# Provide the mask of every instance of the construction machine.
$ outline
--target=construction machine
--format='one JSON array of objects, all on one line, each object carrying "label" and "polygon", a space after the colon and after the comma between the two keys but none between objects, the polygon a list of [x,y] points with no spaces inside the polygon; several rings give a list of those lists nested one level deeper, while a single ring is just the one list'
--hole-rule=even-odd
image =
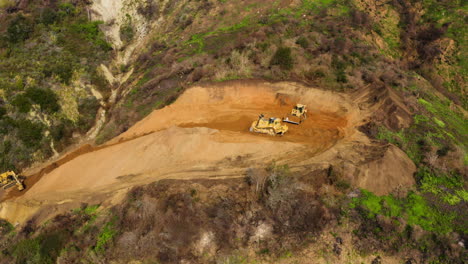
[{"label": "construction machine", "polygon": [[287,132],[288,128],[286,125],[282,125],[281,123],[281,119],[273,117],[269,118],[265,118],[263,114],[261,114],[258,119],[258,120],[253,122],[250,128],[251,133],[252,132],[268,134],[273,136],[278,135],[282,135]]},{"label": "construction machine", "polygon": [[298,125],[304,121],[307,117],[307,109],[306,105],[300,104],[296,104],[289,115],[283,119],[283,122],[285,122]]},{"label": "construction machine", "polygon": [[16,175],[16,173],[12,171],[10,171],[0,174],[0,187],[3,187],[1,188],[6,189],[11,187],[14,185],[16,185],[19,191],[20,191],[24,190],[24,186],[22,181],[20,180],[18,175]]}]

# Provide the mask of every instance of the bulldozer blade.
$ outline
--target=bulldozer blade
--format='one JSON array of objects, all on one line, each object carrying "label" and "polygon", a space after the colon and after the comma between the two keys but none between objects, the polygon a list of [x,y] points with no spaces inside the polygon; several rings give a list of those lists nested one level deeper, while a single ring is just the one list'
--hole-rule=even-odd
[{"label": "bulldozer blade", "polygon": [[298,125],[301,123],[297,122],[287,119],[283,119],[283,122],[291,123],[292,124]]}]

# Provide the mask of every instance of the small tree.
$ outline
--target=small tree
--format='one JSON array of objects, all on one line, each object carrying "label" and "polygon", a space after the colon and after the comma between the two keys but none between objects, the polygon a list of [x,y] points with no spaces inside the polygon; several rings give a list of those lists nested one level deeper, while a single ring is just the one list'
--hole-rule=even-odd
[{"label": "small tree", "polygon": [[33,30],[33,24],[29,21],[23,16],[22,15],[18,15],[15,19],[12,20],[7,29],[7,38],[10,43],[17,43],[22,42],[29,38],[29,37]]},{"label": "small tree", "polygon": [[291,70],[293,67],[293,59],[291,53],[291,49],[288,47],[279,47],[275,53],[270,63],[270,65],[279,65],[281,69],[286,70]]}]

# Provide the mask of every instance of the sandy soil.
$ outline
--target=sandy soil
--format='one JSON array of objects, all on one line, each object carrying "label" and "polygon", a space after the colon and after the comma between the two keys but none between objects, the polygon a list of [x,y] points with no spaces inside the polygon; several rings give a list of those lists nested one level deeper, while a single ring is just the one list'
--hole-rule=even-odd
[{"label": "sandy soil", "polygon": [[[347,149],[353,151],[348,146],[366,138],[356,128],[366,116],[348,96],[305,87],[292,83],[234,82],[208,87],[194,87],[188,90],[173,104],[154,112],[121,135],[102,146],[97,147],[85,146],[46,167],[28,179],[26,191],[21,193],[13,191],[8,195],[9,200],[0,205],[0,217],[11,218],[20,222],[35,211],[30,209],[48,204],[59,204],[74,201],[87,201],[101,193],[111,194],[138,184],[143,184],[166,178],[188,179],[205,178],[241,177],[248,167],[262,167],[274,160],[280,163],[287,163],[297,170],[307,168],[307,165],[325,163],[339,155],[344,156]],[[290,130],[283,136],[271,136],[251,133],[248,128],[261,112],[267,116],[284,117],[296,103],[308,104],[309,118],[299,126],[288,124]],[[12,217],[11,207],[18,211],[18,203],[28,207],[31,212]],[[370,180],[357,179],[362,183]],[[367,173],[365,177],[373,177]],[[373,169],[379,169],[375,164]]]}]

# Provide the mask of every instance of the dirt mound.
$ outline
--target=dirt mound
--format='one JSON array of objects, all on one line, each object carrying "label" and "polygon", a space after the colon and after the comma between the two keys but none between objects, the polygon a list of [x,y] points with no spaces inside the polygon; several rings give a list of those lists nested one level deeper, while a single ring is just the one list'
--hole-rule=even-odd
[{"label": "dirt mound", "polygon": [[[262,167],[272,161],[290,164],[293,170],[303,170],[312,166],[324,166],[341,160],[360,159],[352,146],[359,144],[368,144],[366,137],[356,129],[368,115],[364,112],[346,95],[308,88],[292,83],[230,82],[225,84],[206,87],[194,87],[188,90],[173,104],[154,112],[121,135],[102,146],[97,147],[85,146],[44,168],[26,182],[28,189],[22,196],[8,202],[20,203],[30,210],[31,205],[60,204],[75,201],[83,201],[104,194],[112,195],[119,190],[125,190],[132,186],[148,183],[167,178],[187,179],[239,177],[243,176],[247,168]],[[267,116],[284,117],[296,103],[308,104],[309,118],[300,125],[289,125],[289,131],[282,137],[274,137],[249,132],[249,126],[262,113]],[[374,176],[372,170],[377,167],[369,165],[369,171],[358,174],[357,184],[372,181]],[[7,205],[0,205],[0,217],[8,215]],[[397,166],[399,162],[390,157],[393,165]],[[8,198],[15,197],[19,192],[12,192]],[[394,179],[395,184],[399,184],[399,179]],[[378,188],[382,185],[371,185]],[[21,214],[21,221],[25,217]]]}]

